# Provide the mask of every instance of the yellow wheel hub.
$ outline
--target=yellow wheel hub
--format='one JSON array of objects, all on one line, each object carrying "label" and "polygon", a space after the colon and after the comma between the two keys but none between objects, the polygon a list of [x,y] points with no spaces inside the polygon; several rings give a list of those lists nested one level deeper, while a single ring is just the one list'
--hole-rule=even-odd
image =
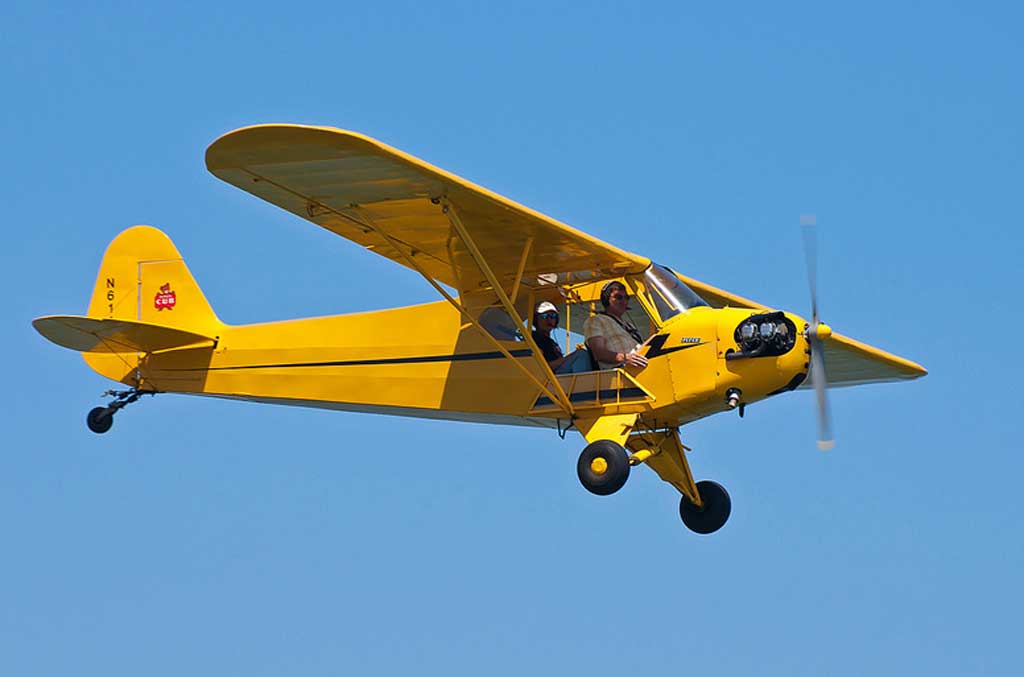
[{"label": "yellow wheel hub", "polygon": [[606,473],[608,469],[608,462],[603,458],[599,457],[592,460],[590,466],[592,472],[598,475],[602,475]]}]

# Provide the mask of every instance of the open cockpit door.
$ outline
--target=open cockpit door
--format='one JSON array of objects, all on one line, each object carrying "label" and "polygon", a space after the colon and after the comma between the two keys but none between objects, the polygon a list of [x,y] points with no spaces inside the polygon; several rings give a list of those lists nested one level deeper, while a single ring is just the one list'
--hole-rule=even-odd
[{"label": "open cockpit door", "polygon": [[[599,412],[599,415],[610,415],[624,413],[639,413],[646,410],[657,399],[633,377],[622,368],[589,372],[563,374],[555,375],[559,382],[578,412]],[[542,393],[535,402],[530,412],[531,416],[558,413],[558,405]]]}]

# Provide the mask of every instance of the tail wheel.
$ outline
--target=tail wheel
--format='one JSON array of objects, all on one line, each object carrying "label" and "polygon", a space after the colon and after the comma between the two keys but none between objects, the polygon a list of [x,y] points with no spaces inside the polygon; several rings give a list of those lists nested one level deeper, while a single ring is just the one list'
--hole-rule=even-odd
[{"label": "tail wheel", "polygon": [[96,407],[89,411],[86,421],[89,429],[93,432],[99,434],[105,433],[111,428],[113,421],[113,413],[106,407]]},{"label": "tail wheel", "polygon": [[598,440],[587,445],[582,452],[577,463],[577,471],[581,484],[589,491],[597,495],[609,495],[621,489],[629,477],[630,468],[628,454],[622,446],[610,440]]},{"label": "tail wheel", "polygon": [[713,481],[703,480],[696,484],[703,505],[699,508],[692,503],[685,495],[680,499],[680,516],[685,525],[692,531],[702,534],[710,534],[720,529],[727,521],[731,512],[731,500],[725,488]]}]

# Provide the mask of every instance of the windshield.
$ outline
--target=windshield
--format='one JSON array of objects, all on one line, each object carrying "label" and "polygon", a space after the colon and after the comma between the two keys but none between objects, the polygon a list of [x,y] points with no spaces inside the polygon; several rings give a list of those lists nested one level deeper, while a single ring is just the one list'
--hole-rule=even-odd
[{"label": "windshield", "polygon": [[710,305],[705,301],[679,279],[670,269],[653,263],[644,273],[645,282],[659,314],[663,322],[679,313],[698,306]]}]

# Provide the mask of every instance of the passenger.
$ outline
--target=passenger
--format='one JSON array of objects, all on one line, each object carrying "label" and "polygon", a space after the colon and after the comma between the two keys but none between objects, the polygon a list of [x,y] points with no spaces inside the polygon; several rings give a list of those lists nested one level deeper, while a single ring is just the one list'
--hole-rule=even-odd
[{"label": "passenger", "polygon": [[532,333],[532,337],[553,371],[563,373],[589,371],[589,356],[583,350],[576,350],[565,357],[557,342],[551,338],[551,331],[559,325],[559,314],[554,304],[544,301],[537,306],[533,321],[535,329]]},{"label": "passenger", "polygon": [[600,299],[605,311],[591,317],[584,323],[584,332],[586,343],[601,369],[612,369],[623,365],[642,368],[647,366],[648,360],[638,352],[642,347],[644,340],[637,328],[623,316],[628,308],[629,297],[626,288],[621,282],[613,281],[606,284],[601,290]]}]

